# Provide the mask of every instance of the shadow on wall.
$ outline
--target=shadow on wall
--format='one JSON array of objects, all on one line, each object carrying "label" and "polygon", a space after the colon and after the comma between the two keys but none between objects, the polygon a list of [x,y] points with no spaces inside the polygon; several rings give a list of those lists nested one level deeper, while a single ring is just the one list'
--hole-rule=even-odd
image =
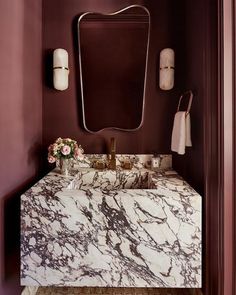
[{"label": "shadow on wall", "polygon": [[0,292],[0,294],[20,294],[22,289],[20,285],[20,196],[36,182],[31,179],[27,181],[22,185],[7,195],[1,200],[0,204],[1,208],[0,209],[2,213],[0,217],[2,221],[0,221],[3,226],[3,237],[2,241],[4,250],[4,261],[1,262],[2,274]]},{"label": "shadow on wall", "polygon": [[4,259],[5,257],[3,274],[4,275],[3,279],[6,281],[17,275],[19,278],[20,268],[20,195],[21,193],[17,190],[4,198],[2,205],[4,212],[3,222],[4,226]]},{"label": "shadow on wall", "polygon": [[79,49],[78,30],[78,20],[81,14],[79,14],[75,16],[72,22],[72,26],[73,46],[73,51],[74,55],[73,64],[75,69],[74,74],[75,74],[76,88],[75,90],[77,99],[77,111],[79,115],[78,117],[77,115],[79,127],[80,126],[83,126],[82,104],[81,90],[80,75],[79,55]]},{"label": "shadow on wall", "polygon": [[43,56],[43,63],[44,67],[43,68],[43,79],[45,84],[47,88],[52,89],[53,89],[53,50],[55,49],[48,49],[44,51]]}]

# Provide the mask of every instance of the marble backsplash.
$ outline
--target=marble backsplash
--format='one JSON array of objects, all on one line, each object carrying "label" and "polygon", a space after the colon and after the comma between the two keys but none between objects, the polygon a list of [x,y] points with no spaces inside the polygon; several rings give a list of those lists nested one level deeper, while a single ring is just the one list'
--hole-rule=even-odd
[{"label": "marble backsplash", "polygon": [[[143,168],[150,168],[151,166],[151,161],[154,156],[153,154],[117,154],[116,157],[116,164],[117,166],[121,166],[123,161],[127,160],[131,161],[133,167],[138,169]],[[104,154],[85,154],[83,160],[80,160],[74,161],[74,166],[81,167],[93,167],[93,163],[98,160],[102,160],[106,162],[108,159],[108,155]],[[159,165],[158,166],[158,170],[172,169],[172,155],[170,154],[158,154],[160,155],[155,155],[155,158],[158,158]]]}]

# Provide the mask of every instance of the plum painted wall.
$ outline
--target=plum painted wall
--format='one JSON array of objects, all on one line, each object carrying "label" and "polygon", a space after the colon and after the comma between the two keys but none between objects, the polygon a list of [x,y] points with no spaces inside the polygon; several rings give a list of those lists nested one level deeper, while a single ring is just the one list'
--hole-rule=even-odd
[{"label": "plum painted wall", "polygon": [[[187,149],[185,156],[175,154],[174,152],[173,161],[174,168],[200,193],[204,195],[204,155],[203,151],[204,145],[204,101],[207,97],[207,93],[209,86],[206,85],[206,69],[207,65],[206,54],[207,47],[206,38],[206,34],[207,22],[213,22],[214,18],[210,19],[206,17],[206,11],[208,11],[209,2],[202,0],[191,2],[186,0],[184,8],[184,15],[183,19],[184,23],[184,37],[181,42],[177,43],[183,64],[181,75],[186,89],[192,89],[194,96],[190,116],[191,114],[192,147]],[[210,55],[213,60],[216,52],[212,51]],[[216,35],[211,35],[212,40],[216,40]],[[188,103],[188,99],[185,99],[184,103]],[[211,8],[213,11],[213,6]]]},{"label": "plum painted wall", "polygon": [[[198,191],[203,191],[203,118],[201,114],[204,96],[204,82],[201,74],[204,68],[204,48],[201,33],[204,28],[204,22],[197,22],[205,5],[203,0],[194,3],[195,9],[185,0],[176,1],[166,0],[69,0],[9,0],[0,2],[0,54],[1,58],[0,77],[0,133],[1,137],[0,146],[1,163],[0,186],[0,269],[1,281],[0,294],[19,294],[19,272],[14,279],[11,275],[11,268],[19,270],[19,195],[40,176],[41,161],[46,153],[46,146],[59,136],[73,137],[81,143],[87,153],[106,153],[110,136],[117,137],[117,153],[170,153],[170,141],[173,119],[180,93],[187,88],[193,88],[196,94],[192,110],[194,149],[182,158],[175,156],[175,166]],[[131,4],[145,5],[151,13],[151,29],[144,126],[137,132],[104,131],[94,135],[83,130],[81,123],[80,92],[77,51],[75,42],[77,18],[81,12],[89,11],[112,12]],[[67,49],[70,57],[70,85],[68,90],[60,92],[53,89],[51,83],[52,74],[51,67],[52,50],[59,47]],[[161,91],[158,86],[159,52],[166,47],[172,47],[176,53],[176,63],[175,88],[170,91]]]},{"label": "plum painted wall", "polygon": [[[87,153],[104,153],[108,151],[107,145],[111,136],[117,137],[117,153],[170,153],[171,135],[174,115],[176,110],[180,93],[191,88],[195,94],[191,111],[192,121],[192,131],[193,147],[187,150],[185,156],[174,155],[174,167],[200,193],[204,194],[204,175],[203,140],[204,136],[203,125],[204,119],[203,114],[204,100],[206,88],[204,74],[206,45],[204,35],[207,18],[204,14],[206,2],[201,0],[193,4],[185,0],[174,2],[170,0],[162,1],[141,0],[137,1],[129,0],[101,0],[93,1],[81,0],[71,0],[68,6],[66,0],[43,0],[43,46],[45,70],[43,85],[43,142],[44,150],[58,136],[67,136],[75,138],[81,143]],[[103,131],[96,134],[90,134],[83,129],[82,123],[80,86],[78,66],[78,53],[76,40],[78,15],[83,12],[90,11],[107,13],[115,11],[132,4],[138,4],[146,6],[150,10],[151,20],[150,46],[147,78],[144,123],[142,128],[135,132],[123,132],[111,130]],[[51,81],[52,73],[48,71],[52,67],[51,63],[52,51],[59,46],[68,50],[70,59],[70,85],[68,90],[61,92],[53,90]],[[169,91],[161,91],[158,85],[159,73],[159,52],[166,47],[174,48],[176,57],[175,84],[174,89]],[[117,113],[113,116],[123,116]]]},{"label": "plum painted wall", "polygon": [[[44,61],[47,73],[51,66],[51,57],[53,49],[60,47],[68,50],[70,59],[69,63],[70,67],[70,85],[68,90],[61,92],[56,91],[51,87],[50,76],[49,72],[45,75],[43,85],[43,144],[45,148],[50,143],[58,136],[72,137],[78,140],[84,148],[86,153],[102,153],[107,152],[107,144],[111,136],[117,137],[117,153],[150,153],[154,152],[165,153],[170,153],[170,140],[173,117],[176,107],[177,97],[180,90],[179,86],[170,91],[161,91],[158,86],[159,72],[158,74],[159,62],[159,56],[160,50],[166,47],[174,47],[173,36],[177,21],[182,19],[181,14],[183,10],[177,9],[171,0],[164,1],[120,0],[98,0],[94,1],[82,0],[43,0],[43,41]],[[84,130],[81,123],[80,90],[78,68],[78,56],[76,40],[76,31],[78,15],[83,12],[89,11],[104,12],[113,12],[131,4],[139,4],[144,5],[149,9],[151,16],[151,31],[147,83],[144,126],[139,130],[134,132],[105,131],[95,134],[90,134]],[[184,1],[179,1],[178,6],[180,8]],[[119,114],[114,114],[114,116],[122,116]],[[181,40],[182,36],[180,33],[179,37]],[[182,78],[177,77],[177,81]]]},{"label": "plum painted wall", "polygon": [[25,189],[37,178],[40,164],[40,156],[39,151],[41,147],[42,137],[42,58],[42,35],[41,31],[42,17],[42,5],[41,0],[36,1],[28,0],[9,0],[5,1],[0,1],[0,25],[1,29],[0,40],[0,54],[1,58],[0,77],[0,133],[1,137],[0,144],[0,161],[1,165],[0,180],[0,273],[1,277],[0,290],[0,294],[20,294],[19,277],[19,241],[20,237],[19,224],[20,211],[19,204],[19,200],[20,192]]}]

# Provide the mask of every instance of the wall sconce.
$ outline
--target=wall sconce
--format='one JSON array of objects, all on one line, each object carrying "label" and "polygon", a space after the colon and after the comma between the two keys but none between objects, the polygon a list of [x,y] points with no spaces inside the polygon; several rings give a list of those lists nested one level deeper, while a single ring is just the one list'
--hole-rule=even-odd
[{"label": "wall sconce", "polygon": [[60,90],[66,90],[68,87],[68,78],[69,74],[68,61],[68,53],[65,49],[57,48],[59,49],[55,49],[53,53],[53,84],[55,89]]},{"label": "wall sconce", "polygon": [[159,83],[159,87],[163,90],[169,90],[173,88],[174,86],[174,74],[175,58],[175,54],[173,49],[169,48],[164,48],[160,53],[160,68]]}]

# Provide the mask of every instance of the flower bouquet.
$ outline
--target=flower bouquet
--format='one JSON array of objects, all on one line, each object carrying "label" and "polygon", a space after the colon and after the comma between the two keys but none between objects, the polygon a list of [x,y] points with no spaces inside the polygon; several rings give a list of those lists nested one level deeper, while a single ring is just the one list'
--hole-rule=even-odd
[{"label": "flower bouquet", "polygon": [[58,159],[60,163],[61,173],[65,175],[68,175],[71,167],[71,159],[81,159],[83,158],[83,154],[84,152],[80,144],[79,146],[76,141],[69,138],[64,138],[64,139],[59,137],[55,142],[48,147],[48,162],[51,163],[55,163]]}]

